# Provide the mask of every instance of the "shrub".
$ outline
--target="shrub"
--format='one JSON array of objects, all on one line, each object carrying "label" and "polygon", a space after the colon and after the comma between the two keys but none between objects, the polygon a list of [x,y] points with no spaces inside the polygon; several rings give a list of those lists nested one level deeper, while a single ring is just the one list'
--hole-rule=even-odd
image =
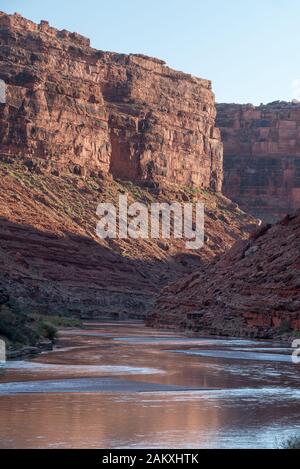
[{"label": "shrub", "polygon": [[279,333],[283,335],[286,334],[290,333],[292,330],[291,325],[289,321],[290,320],[284,320],[281,324],[280,328],[279,329]]},{"label": "shrub", "polygon": [[40,324],[39,329],[42,337],[47,339],[51,341],[54,341],[57,337],[57,330],[55,326],[47,322],[43,322],[43,320]]},{"label": "shrub", "polygon": [[0,336],[4,337],[11,343],[15,345],[26,346],[35,346],[39,340],[44,339],[54,341],[57,334],[57,328],[49,322],[47,322],[37,315],[28,315],[21,312],[16,308],[9,305],[2,305],[0,308]]},{"label": "shrub", "polygon": [[14,312],[8,305],[3,305],[0,310],[0,335],[5,337],[11,342],[26,345],[34,345],[38,339],[38,333],[28,324],[26,316],[18,312]]},{"label": "shrub", "polygon": [[81,320],[71,316],[49,316],[43,315],[30,311],[21,310],[16,302],[9,300],[4,305],[4,300],[0,306],[0,336],[7,340],[9,346],[19,347],[24,346],[35,346],[41,340],[46,339],[53,342],[57,337],[57,329],[61,327],[69,327],[73,328],[81,326]]}]

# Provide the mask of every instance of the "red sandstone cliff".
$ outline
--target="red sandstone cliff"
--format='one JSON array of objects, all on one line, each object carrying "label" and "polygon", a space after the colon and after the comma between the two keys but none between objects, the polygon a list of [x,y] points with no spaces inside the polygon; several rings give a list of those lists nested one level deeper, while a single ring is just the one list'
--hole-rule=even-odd
[{"label": "red sandstone cliff", "polygon": [[163,177],[181,184],[195,183],[199,187],[221,191],[223,172],[220,133],[215,127],[216,110],[210,82],[168,68],[162,61],[138,55],[124,55],[99,51],[90,47],[89,40],[77,34],[56,30],[43,21],[38,25],[17,15],[10,16],[0,12],[0,76],[7,84],[7,105],[0,108],[1,133],[0,138],[0,159],[23,158],[29,167],[37,167],[42,171],[57,174],[67,171],[82,175],[112,172],[112,176],[134,180],[144,180]]},{"label": "red sandstone cliff", "polygon": [[[37,25],[17,15],[0,14],[0,77],[7,83],[6,104],[0,104],[0,285],[25,308],[43,312],[70,313],[93,316],[118,313],[144,314],[152,304],[160,288],[189,272],[217,254],[223,252],[238,239],[245,236],[256,222],[219,193],[222,183],[222,146],[219,132],[215,127],[216,110],[210,82],[171,70],[158,60],[136,55],[129,56],[98,51],[91,48],[88,40],[77,34],[53,29],[45,22]],[[127,193],[131,201],[151,202],[155,201],[178,202],[202,200],[206,205],[206,246],[195,254],[187,253],[183,242],[159,240],[132,240],[100,241],[96,236],[96,209],[99,202],[117,202],[119,193]],[[190,187],[193,182],[198,189]]]},{"label": "red sandstone cliff", "polygon": [[274,226],[266,225],[253,234],[249,241],[240,241],[226,254],[213,262],[206,268],[170,286],[163,290],[156,304],[155,311],[149,318],[150,325],[197,331],[202,334],[211,334],[231,336],[246,336],[260,338],[270,338],[294,330],[300,331],[300,211],[294,215],[286,217]]},{"label": "red sandstone cliff", "polygon": [[[177,185],[150,188],[132,184],[87,177],[83,179],[75,175],[40,175],[20,165],[0,163],[0,284],[22,307],[45,313],[73,313],[90,317],[115,314],[143,315],[148,311],[161,287],[192,271],[218,253],[224,252],[235,240],[245,236],[255,225],[255,220],[239,210],[223,196],[203,191],[192,192]],[[206,207],[206,243],[204,248],[197,252],[187,251],[183,240],[99,240],[96,235],[96,207],[101,202],[111,202],[117,204],[119,193],[126,193],[130,202],[139,201],[143,203],[176,201],[177,202],[202,200]]]},{"label": "red sandstone cliff", "polygon": [[221,129],[224,146],[224,167],[225,177],[223,190],[226,196],[238,203],[245,210],[257,217],[269,222],[277,220],[300,207],[300,103],[275,102],[270,104],[257,107],[251,105],[221,104],[217,106],[218,112],[217,124]]}]

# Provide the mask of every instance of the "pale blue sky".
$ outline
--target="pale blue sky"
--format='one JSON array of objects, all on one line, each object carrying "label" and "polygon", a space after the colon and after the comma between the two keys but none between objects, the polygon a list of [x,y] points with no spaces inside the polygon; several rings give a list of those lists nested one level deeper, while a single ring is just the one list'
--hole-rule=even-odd
[{"label": "pale blue sky", "polygon": [[0,10],[10,13],[17,11],[26,17],[38,22],[42,19],[49,20],[50,24],[58,28],[76,31],[91,38],[93,46],[99,49],[128,53],[130,52],[141,53],[163,59],[172,67],[205,78],[212,80],[217,102],[252,102],[256,104],[280,99],[289,100],[294,97],[300,99],[300,81],[298,81],[298,90],[293,92],[293,82],[300,79],[300,0],[109,0],[0,0]]}]

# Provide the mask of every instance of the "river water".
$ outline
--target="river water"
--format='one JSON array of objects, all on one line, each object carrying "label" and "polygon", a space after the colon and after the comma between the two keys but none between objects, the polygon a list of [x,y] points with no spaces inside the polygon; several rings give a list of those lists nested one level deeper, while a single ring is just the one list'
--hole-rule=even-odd
[{"label": "river water", "polygon": [[0,448],[276,448],[290,436],[300,432],[300,366],[292,363],[290,349],[274,343],[233,339],[189,338],[176,333],[147,329],[142,324],[114,323],[89,324],[82,330],[62,330],[55,350],[29,361],[9,362],[0,366]]}]

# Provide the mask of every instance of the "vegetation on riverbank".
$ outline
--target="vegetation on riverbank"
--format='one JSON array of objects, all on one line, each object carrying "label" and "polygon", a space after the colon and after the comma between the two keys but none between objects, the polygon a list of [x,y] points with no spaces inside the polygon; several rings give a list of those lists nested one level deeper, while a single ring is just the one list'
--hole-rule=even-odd
[{"label": "vegetation on riverbank", "polygon": [[32,312],[28,312],[24,313],[19,306],[12,301],[6,296],[1,294],[2,300],[0,303],[0,338],[4,339],[7,345],[8,350],[17,349],[24,347],[35,347],[43,342],[48,341],[53,343],[57,337],[58,328],[71,327],[79,327],[81,324],[80,320],[72,317],[56,316],[47,316]]}]

